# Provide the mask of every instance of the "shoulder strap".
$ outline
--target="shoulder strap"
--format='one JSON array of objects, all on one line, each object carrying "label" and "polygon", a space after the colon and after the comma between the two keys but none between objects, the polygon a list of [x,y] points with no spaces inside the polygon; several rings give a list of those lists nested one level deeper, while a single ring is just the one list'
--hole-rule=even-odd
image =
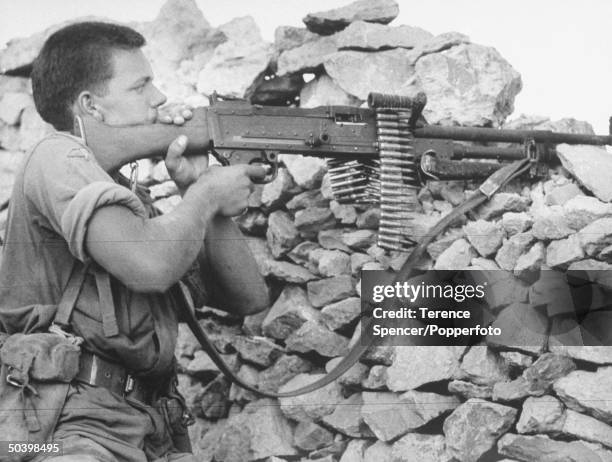
[{"label": "shoulder strap", "polygon": [[63,327],[67,327],[68,325],[71,314],[81,290],[89,264],[83,264],[75,260],[68,282],[64,290],[53,322]]}]

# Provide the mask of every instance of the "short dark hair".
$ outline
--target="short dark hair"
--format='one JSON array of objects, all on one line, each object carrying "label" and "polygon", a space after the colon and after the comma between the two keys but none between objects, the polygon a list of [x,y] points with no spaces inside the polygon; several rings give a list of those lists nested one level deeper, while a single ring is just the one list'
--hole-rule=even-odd
[{"label": "short dark hair", "polygon": [[121,49],[128,50],[142,47],[146,42],[145,38],[138,32],[128,27],[110,23],[96,22],[82,22],[69,25],[55,32],[47,39],[34,63],[31,76],[33,95],[36,108],[43,119],[54,126],[58,130],[70,130],[73,123],[73,115],[71,107],[80,92],[87,89],[100,92],[106,91],[105,83],[113,76],[112,64],[110,60],[112,49]]}]

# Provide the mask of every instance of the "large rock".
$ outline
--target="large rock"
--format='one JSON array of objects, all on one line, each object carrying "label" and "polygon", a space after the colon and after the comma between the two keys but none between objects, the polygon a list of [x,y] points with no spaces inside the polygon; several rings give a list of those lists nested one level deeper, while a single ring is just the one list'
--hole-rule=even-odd
[{"label": "large rock", "polygon": [[300,107],[311,108],[328,105],[336,105],[357,106],[362,102],[345,91],[339,86],[327,74],[323,74],[307,83],[303,88],[300,94]]},{"label": "large rock", "polygon": [[586,255],[591,256],[598,256],[601,251],[612,244],[612,232],[610,226],[612,223],[612,217],[607,217],[598,219],[581,229],[577,234],[579,240]]},{"label": "large rock", "polygon": [[269,215],[268,220],[268,228],[266,234],[267,240],[272,253],[276,258],[281,257],[301,242],[298,230],[290,216],[284,211],[278,210]]},{"label": "large rock", "polygon": [[321,323],[313,321],[307,321],[289,335],[285,340],[286,346],[288,350],[304,353],[315,351],[323,356],[332,357],[345,355],[348,351],[348,339],[330,330]]},{"label": "large rock", "polygon": [[335,9],[322,12],[312,13],[308,14],[303,20],[309,30],[319,34],[326,35],[343,29],[351,23],[359,20],[376,23],[387,24],[393,20],[399,13],[399,8],[397,4],[394,0],[358,0],[348,5]]},{"label": "large rock", "polygon": [[339,403],[332,414],[325,416],[322,420],[322,422],[345,435],[355,438],[372,437],[374,436],[368,425],[364,422],[364,418],[362,412],[364,401],[361,393],[356,393]]},{"label": "large rock", "polygon": [[243,462],[247,460],[261,459],[272,456],[292,456],[297,454],[297,450],[292,445],[292,430],[290,424],[283,416],[274,401],[269,399],[264,399],[248,404],[242,412],[228,419],[214,455],[216,461],[223,462]]},{"label": "large rock", "polygon": [[494,48],[473,44],[457,46],[445,51],[424,56],[416,62],[415,69],[420,87],[428,96],[428,103],[423,114],[429,123],[455,124],[473,126],[500,125],[514,109],[514,99],[522,87],[520,75]]},{"label": "large rock", "polygon": [[309,72],[313,71],[323,64],[328,55],[330,55],[338,51],[335,35],[328,37],[321,37],[315,40],[307,41],[301,45],[282,52],[278,58],[277,65],[277,75],[282,76],[289,74],[301,72]]},{"label": "large rock", "polygon": [[468,268],[472,259],[477,256],[477,253],[467,240],[462,238],[455,241],[445,250],[440,254],[434,266],[434,269],[439,270],[456,270]]},{"label": "large rock", "polygon": [[534,436],[527,436],[512,434],[505,434],[498,442],[497,447],[500,454],[525,462],[559,461],[568,462],[599,462],[612,460],[612,454],[608,451],[603,450],[599,447],[579,441],[566,442],[553,440],[547,436],[540,435]]},{"label": "large rock", "polygon": [[463,229],[468,240],[481,256],[487,257],[495,253],[502,244],[504,234],[499,225],[483,220],[479,220],[466,224]]},{"label": "large rock", "polygon": [[441,435],[433,435],[410,433],[401,438],[393,444],[391,453],[394,462],[453,462],[453,458],[446,448],[444,437]]},{"label": "large rock", "polygon": [[389,392],[364,392],[361,413],[365,422],[375,434],[378,439],[386,442],[394,439],[420,427],[439,415],[455,408],[459,405],[459,400],[454,397],[447,397],[433,393],[410,391],[402,395]]},{"label": "large rock", "polygon": [[367,100],[369,92],[377,92],[399,94],[410,94],[414,93],[413,85],[415,72],[412,63],[413,53],[408,50],[398,48],[374,53],[355,51],[341,51],[328,55],[323,63],[327,73],[335,81],[338,86],[351,95],[361,100]]},{"label": "large rock", "polygon": [[285,339],[295,330],[308,320],[314,320],[320,318],[320,313],[315,309],[309,301],[304,290],[298,286],[287,285],[284,289],[280,296],[272,306],[262,324],[264,334],[277,339]]},{"label": "large rock", "polygon": [[612,383],[612,367],[602,367],[595,372],[579,371],[575,371],[561,378],[554,383],[553,387],[558,397],[570,408],[580,412],[586,412],[594,417],[607,423],[612,425],[612,388],[609,383]]},{"label": "large rock", "polygon": [[603,148],[595,146],[575,146],[564,144],[560,144],[556,149],[563,166],[573,175],[580,184],[590,191],[601,200],[605,202],[612,202],[612,185],[605,176],[601,172],[609,171],[612,166],[612,155]]},{"label": "large rock", "polygon": [[521,414],[516,426],[517,431],[522,434],[549,433],[556,433],[560,432],[563,426],[564,418],[564,407],[562,403],[554,397],[550,395],[546,395],[541,397],[528,397],[523,404]]},{"label": "large rock", "polygon": [[387,385],[390,390],[395,391],[411,390],[425,384],[442,380],[450,380],[457,372],[460,365],[459,360],[465,348],[458,346],[433,346],[407,346],[403,347],[395,347],[395,356],[392,364],[387,370]]},{"label": "large rock", "polygon": [[[274,46],[262,40],[260,35],[251,33],[246,37],[230,34],[230,40],[216,47],[211,58],[200,71],[197,82],[197,91],[208,96],[215,91],[224,96],[243,98],[250,96],[264,72],[268,67],[274,55]],[[251,18],[252,25],[246,30],[257,29]]]},{"label": "large rock", "polygon": [[421,28],[405,25],[395,27],[391,27],[363,21],[357,21],[352,23],[345,29],[336,35],[336,42],[339,49],[359,49],[372,51],[391,48],[414,48],[430,41],[434,36],[429,32]]},{"label": "large rock", "polygon": [[25,108],[34,104],[31,96],[25,93],[15,92],[5,92],[0,98],[0,121],[8,125],[16,125],[19,123],[22,113]]},{"label": "large rock", "polygon": [[556,345],[549,345],[549,350],[553,353],[570,357],[579,360],[601,365],[612,365],[612,346],[578,346]]},{"label": "large rock", "polygon": [[468,380],[477,385],[492,385],[497,382],[509,380],[509,368],[503,358],[496,352],[484,345],[476,345],[471,347],[462,359],[460,368],[458,374],[459,378]]},{"label": "large rock", "polygon": [[563,204],[563,209],[566,221],[569,227],[575,230],[579,230],[590,223],[600,218],[608,217],[612,216],[612,204],[603,202],[597,198],[591,196],[579,195],[569,200]]},{"label": "large rock", "polygon": [[318,281],[312,281],[307,284],[308,298],[314,307],[321,307],[340,300],[353,296],[356,293],[349,275],[341,275],[335,277],[323,279]]},{"label": "large rock", "polygon": [[447,448],[451,455],[464,462],[476,462],[486,452],[494,446],[498,438],[510,428],[515,420],[517,412],[515,408],[478,400],[470,399],[456,409],[444,422],[443,428],[446,439]]},{"label": "large rock", "polygon": [[[328,415],[333,413],[337,405],[343,400],[341,394],[341,389],[338,383],[334,382],[324,387],[309,393],[294,397],[279,398],[281,410],[286,417],[295,421],[300,422],[317,421]],[[301,374],[294,377],[280,388],[279,392],[291,391],[314,382],[322,377],[324,374]]]}]

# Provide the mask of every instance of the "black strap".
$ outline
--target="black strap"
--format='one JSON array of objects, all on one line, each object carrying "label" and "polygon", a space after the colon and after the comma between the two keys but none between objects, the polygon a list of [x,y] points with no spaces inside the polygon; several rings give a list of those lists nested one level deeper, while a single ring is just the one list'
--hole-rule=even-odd
[{"label": "black strap", "polygon": [[[292,397],[312,392],[329,384],[336,380],[358,362],[365,352],[371,347],[377,346],[383,338],[373,336],[366,340],[358,339],[348,353],[330,372],[313,383],[297,389],[281,393],[263,391],[245,382],[232,371],[222,358],[200,325],[195,316],[195,312],[192,308],[190,295],[184,285],[178,283],[180,293],[184,303],[178,303],[188,325],[204,350],[223,373],[233,382],[242,387],[265,397],[276,398]],[[471,210],[485,202],[501,188],[513,179],[528,170],[529,162],[526,158],[501,168],[492,174],[475,193],[452,211],[431,228],[427,234],[412,251],[408,258],[394,278],[392,285],[405,281],[414,275],[414,267],[422,256],[427,246],[440,234],[459,216]],[[369,323],[380,322],[371,318]]]}]

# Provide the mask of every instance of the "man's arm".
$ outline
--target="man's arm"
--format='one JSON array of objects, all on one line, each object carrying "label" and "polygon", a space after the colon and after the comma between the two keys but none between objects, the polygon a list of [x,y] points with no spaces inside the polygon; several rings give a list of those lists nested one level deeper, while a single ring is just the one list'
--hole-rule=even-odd
[{"label": "man's arm", "polygon": [[212,300],[208,303],[223,310],[242,315],[247,315],[259,312],[269,307],[269,298],[268,289],[243,235],[234,221],[230,218],[216,215],[209,223],[204,243],[204,252],[200,253],[199,261],[202,281],[209,281],[208,287]]}]

